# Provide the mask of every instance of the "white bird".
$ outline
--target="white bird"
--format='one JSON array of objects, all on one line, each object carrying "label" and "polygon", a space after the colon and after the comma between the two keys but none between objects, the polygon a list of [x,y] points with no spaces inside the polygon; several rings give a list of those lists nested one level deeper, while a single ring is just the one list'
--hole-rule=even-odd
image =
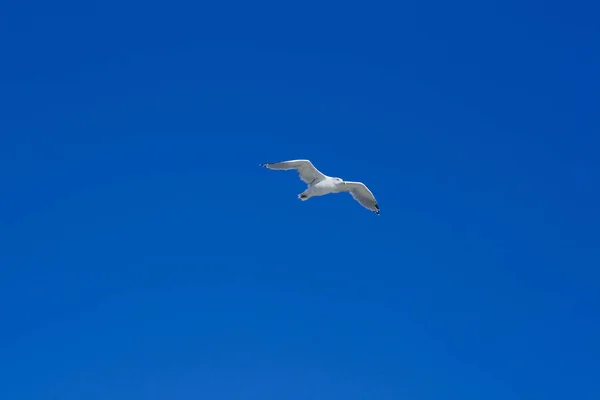
[{"label": "white bird", "polygon": [[373,194],[363,183],[359,182],[344,181],[340,178],[327,176],[317,170],[309,160],[292,160],[275,163],[259,164],[262,166],[274,170],[287,170],[294,169],[298,171],[301,180],[308,184],[308,188],[297,196],[304,202],[312,197],[321,196],[333,193],[349,192],[355,200],[363,206],[379,215],[380,211],[379,206]]}]

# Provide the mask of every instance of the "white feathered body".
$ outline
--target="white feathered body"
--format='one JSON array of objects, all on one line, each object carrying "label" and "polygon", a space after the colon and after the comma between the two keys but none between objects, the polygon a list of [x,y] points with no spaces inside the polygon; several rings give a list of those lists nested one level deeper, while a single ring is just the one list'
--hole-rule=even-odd
[{"label": "white feathered body", "polygon": [[341,188],[343,185],[337,182],[331,177],[326,177],[325,179],[309,186],[302,194],[307,196],[301,200],[307,200],[311,197],[321,196],[333,193],[339,193]]}]

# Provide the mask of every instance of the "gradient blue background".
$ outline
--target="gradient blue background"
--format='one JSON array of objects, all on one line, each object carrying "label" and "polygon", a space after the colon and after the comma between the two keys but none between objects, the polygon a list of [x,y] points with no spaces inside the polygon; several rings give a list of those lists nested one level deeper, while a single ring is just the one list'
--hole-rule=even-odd
[{"label": "gradient blue background", "polygon": [[[0,398],[4,400],[159,399],[328,399],[600,399],[600,272],[600,160],[600,86],[599,7],[591,2],[479,1],[444,2],[436,0],[379,3],[317,2],[226,2],[211,5],[136,2],[4,2],[0,10]],[[294,173],[260,169],[259,163],[309,157],[323,173],[368,183],[382,207],[380,218],[359,206],[346,194],[300,202],[295,196],[304,189]]]}]

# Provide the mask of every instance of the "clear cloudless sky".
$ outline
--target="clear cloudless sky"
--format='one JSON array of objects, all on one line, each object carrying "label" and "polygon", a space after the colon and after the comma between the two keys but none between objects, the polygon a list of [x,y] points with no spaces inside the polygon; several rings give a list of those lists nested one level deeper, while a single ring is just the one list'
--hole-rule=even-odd
[{"label": "clear cloudless sky", "polygon": [[[110,1],[4,1],[0,7],[0,392],[1,400],[100,399],[214,400],[399,399],[417,400],[600,399],[600,186],[600,38],[597,2],[520,1],[268,2],[158,2]],[[296,197],[305,187],[294,172],[268,171],[258,164],[307,157],[326,174],[367,183],[380,202],[381,217],[363,208],[344,193],[300,202]]]}]

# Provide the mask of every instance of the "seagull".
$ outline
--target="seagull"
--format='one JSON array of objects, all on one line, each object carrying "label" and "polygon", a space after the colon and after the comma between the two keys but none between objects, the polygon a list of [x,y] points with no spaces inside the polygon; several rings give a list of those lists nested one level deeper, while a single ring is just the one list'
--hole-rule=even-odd
[{"label": "seagull", "polygon": [[261,164],[260,166],[273,170],[289,170],[293,169],[298,171],[300,179],[305,182],[308,186],[306,190],[298,195],[299,200],[306,201],[312,197],[321,196],[333,193],[349,192],[354,199],[364,207],[380,215],[380,211],[379,206],[372,192],[361,182],[357,182],[345,181],[340,178],[327,176],[317,170],[309,160],[291,160],[282,162]]}]

